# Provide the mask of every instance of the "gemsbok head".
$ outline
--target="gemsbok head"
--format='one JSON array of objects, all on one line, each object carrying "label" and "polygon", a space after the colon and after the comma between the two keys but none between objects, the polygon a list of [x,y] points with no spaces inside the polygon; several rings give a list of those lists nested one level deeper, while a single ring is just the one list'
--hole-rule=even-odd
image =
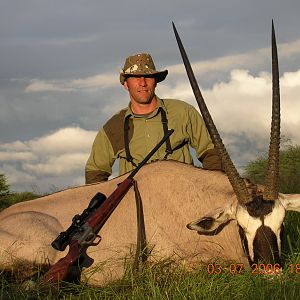
[{"label": "gemsbok head", "polygon": [[280,125],[280,105],[279,74],[277,50],[274,25],[272,20],[272,74],[273,84],[272,107],[272,116],[270,140],[267,171],[265,179],[265,186],[262,192],[249,188],[245,180],[240,176],[231,159],[222,141],[204,101],[193,72],[184,48],[174,24],[173,28],[183,61],[194,93],[204,120],[215,146],[219,151],[221,156],[225,171],[236,195],[238,202],[236,207],[231,206],[223,207],[207,215],[196,221],[189,223],[187,227],[200,233],[209,233],[214,231],[222,225],[233,219],[237,220],[240,230],[241,237],[250,265],[259,262],[273,264],[281,264],[281,234],[286,210],[295,210],[299,211],[299,203],[300,199],[294,199],[292,195],[282,195],[278,193],[279,170]]}]

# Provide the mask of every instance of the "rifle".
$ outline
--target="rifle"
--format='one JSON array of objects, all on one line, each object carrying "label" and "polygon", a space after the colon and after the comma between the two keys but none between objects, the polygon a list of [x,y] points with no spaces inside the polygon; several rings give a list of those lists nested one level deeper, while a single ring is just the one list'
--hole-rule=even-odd
[{"label": "rifle", "polygon": [[[93,197],[88,206],[81,215],[76,215],[73,217],[71,226],[64,232],[60,233],[58,237],[51,244],[56,250],[63,251],[69,244],[69,250],[66,256],[62,258],[51,267],[41,278],[41,283],[46,284],[57,284],[61,281],[65,281],[70,276],[72,269],[80,260],[83,257],[89,261],[89,266],[94,262],[86,253],[88,247],[98,245],[101,239],[101,238],[98,234],[100,230],[126,194],[134,182],[133,178],[141,168],[145,164],[170,136],[175,131],[171,128],[162,139],[139,164],[124,181],[120,183],[114,192],[107,198],[103,194],[98,193]],[[95,239],[99,238],[98,242],[94,243]]]}]

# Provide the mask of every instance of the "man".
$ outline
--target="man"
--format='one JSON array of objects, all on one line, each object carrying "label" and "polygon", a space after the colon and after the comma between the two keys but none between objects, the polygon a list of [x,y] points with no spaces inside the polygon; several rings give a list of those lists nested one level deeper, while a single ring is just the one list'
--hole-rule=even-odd
[{"label": "man", "polygon": [[189,146],[193,147],[204,168],[214,170],[222,169],[221,159],[210,138],[204,123],[200,115],[194,107],[180,100],[160,99],[155,93],[156,85],[167,77],[168,71],[157,71],[151,56],[145,52],[128,57],[120,74],[120,82],[129,93],[130,101],[129,106],[115,114],[103,127],[98,133],[93,144],[90,156],[86,165],[86,183],[92,183],[107,180],[112,172],[112,166],[115,160],[119,158],[119,175],[133,170],[161,139],[168,129],[174,129],[174,133],[156,153],[152,160],[174,160],[189,164],[193,163],[189,148]]}]

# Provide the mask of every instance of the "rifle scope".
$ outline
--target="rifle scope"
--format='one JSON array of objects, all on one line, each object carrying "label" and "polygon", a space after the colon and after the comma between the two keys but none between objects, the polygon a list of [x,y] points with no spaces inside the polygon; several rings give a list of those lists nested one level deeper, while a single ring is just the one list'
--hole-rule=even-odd
[{"label": "rifle scope", "polygon": [[60,233],[58,236],[51,244],[53,248],[59,251],[64,251],[67,246],[74,235],[75,233],[79,232],[81,227],[85,222],[88,216],[103,204],[103,203],[106,199],[105,195],[99,192],[95,194],[95,195],[91,200],[87,208],[83,211],[81,215],[77,214],[73,217],[72,222],[72,223],[69,228],[65,231]]}]

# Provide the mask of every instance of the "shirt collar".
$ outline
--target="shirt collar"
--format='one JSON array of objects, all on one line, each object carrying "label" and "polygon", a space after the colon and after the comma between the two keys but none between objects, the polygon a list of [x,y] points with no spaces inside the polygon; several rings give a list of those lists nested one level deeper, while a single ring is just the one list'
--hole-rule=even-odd
[{"label": "shirt collar", "polygon": [[[167,110],[164,103],[162,99],[161,99],[157,96],[156,95],[157,101],[157,106],[155,110],[150,114],[149,115],[147,118],[151,118],[157,115],[160,107],[166,111],[167,114]],[[128,116],[134,116],[134,113],[132,112],[130,103],[129,102],[125,116],[125,118]]]}]

